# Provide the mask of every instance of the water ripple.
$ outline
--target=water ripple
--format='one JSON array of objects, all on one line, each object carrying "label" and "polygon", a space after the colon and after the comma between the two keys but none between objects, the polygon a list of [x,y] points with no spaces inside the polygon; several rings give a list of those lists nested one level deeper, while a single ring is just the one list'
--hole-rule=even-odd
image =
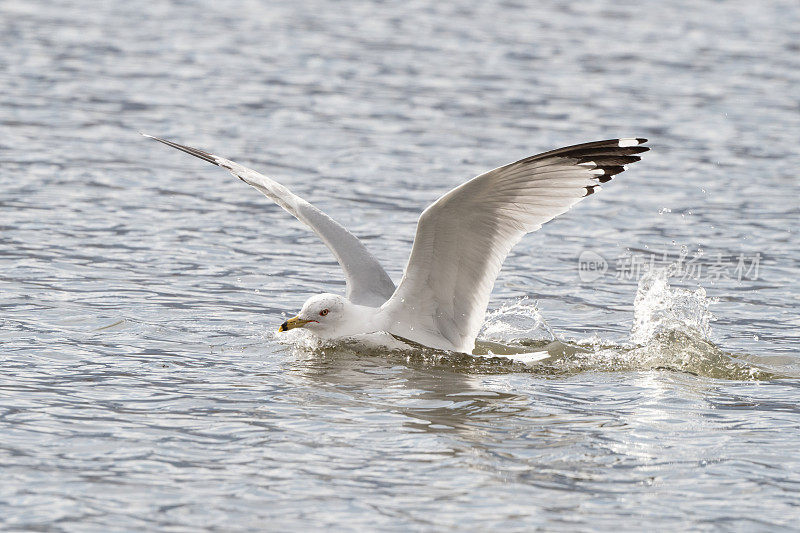
[{"label": "water ripple", "polygon": [[[790,530],[797,524],[798,352],[796,216],[800,15],[792,1],[656,4],[596,3],[430,2],[336,4],[308,1],[133,4],[71,0],[0,3],[0,362],[0,528],[12,530],[223,530],[284,529],[389,530],[494,529],[563,531],[625,529],[641,522],[662,530]],[[322,244],[277,207],[227,174],[141,141],[139,129],[174,138],[237,160],[270,174],[354,230],[399,280],[420,211],[446,190],[481,171],[559,145],[621,135],[649,136],[653,149],[639,168],[514,248],[493,295],[484,351],[550,351],[537,367],[506,359],[354,352],[346,346],[299,350],[277,341],[273,330],[313,292],[343,290],[342,274]],[[599,281],[580,282],[577,260],[588,249],[614,264],[624,253],[664,255],[673,264],[684,248],[711,258],[761,255],[758,279],[673,280],[635,310],[639,280],[610,271]]]}]

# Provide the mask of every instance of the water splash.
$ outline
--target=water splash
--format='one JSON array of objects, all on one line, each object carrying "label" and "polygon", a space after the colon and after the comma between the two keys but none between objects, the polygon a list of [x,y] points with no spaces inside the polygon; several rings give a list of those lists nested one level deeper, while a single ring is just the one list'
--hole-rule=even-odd
[{"label": "water splash", "polygon": [[516,301],[506,304],[495,310],[487,313],[484,325],[479,336],[482,340],[498,342],[513,342],[520,339],[527,339],[544,337],[555,341],[556,336],[541,314],[535,302],[530,301],[526,296]]},{"label": "water splash", "polygon": [[634,302],[634,319],[629,342],[623,345],[599,342],[577,344],[586,349],[555,356],[542,362],[543,370],[554,373],[573,373],[587,371],[637,371],[668,370],[721,379],[750,380],[770,379],[777,376],[723,350],[712,342],[711,322],[715,319],[709,308],[714,302],[702,287],[692,290],[671,287],[669,281],[675,266],[649,271],[640,280]]},{"label": "water splash", "polygon": [[633,326],[627,343],[612,343],[596,337],[589,342],[570,343],[558,340],[533,303],[523,300],[506,305],[488,315],[481,339],[501,341],[508,348],[505,353],[493,346],[489,346],[490,354],[514,358],[517,347],[534,348],[550,354],[530,367],[532,372],[559,375],[598,371],[629,372],[667,370],[723,379],[748,380],[770,379],[777,376],[720,348],[712,342],[711,322],[715,319],[709,308],[715,302],[701,286],[693,290],[672,287],[668,281],[675,270],[675,265],[666,268],[647,272],[640,280],[634,302]]},{"label": "water splash", "polygon": [[265,338],[292,349],[296,352],[312,352],[320,350],[325,344],[323,340],[304,329],[300,328],[296,328],[285,332],[265,331],[263,334]]},{"label": "water splash", "polygon": [[637,345],[646,345],[662,334],[675,331],[680,331],[703,340],[711,340],[711,322],[714,318],[709,309],[714,300],[708,297],[704,288],[700,287],[694,290],[672,288],[668,281],[673,268],[648,271],[640,280],[634,302],[634,321],[629,341]]}]

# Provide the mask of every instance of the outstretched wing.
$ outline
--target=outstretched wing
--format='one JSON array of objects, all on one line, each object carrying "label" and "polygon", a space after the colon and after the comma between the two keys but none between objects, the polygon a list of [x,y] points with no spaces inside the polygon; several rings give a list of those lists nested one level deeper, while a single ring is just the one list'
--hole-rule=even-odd
[{"label": "outstretched wing", "polygon": [[435,348],[450,349],[470,353],[483,322],[491,291],[502,264],[510,249],[527,233],[539,229],[544,223],[561,214],[615,175],[626,169],[624,165],[639,161],[637,154],[649,150],[642,145],[647,139],[615,139],[571,146],[532,156],[485,173],[450,191],[426,209],[420,217],[412,250],[404,275],[395,293],[382,308],[391,324],[391,332]]},{"label": "outstretched wing", "polygon": [[346,297],[355,304],[377,307],[387,301],[396,288],[388,275],[379,263],[369,252],[360,240],[323,212],[290,191],[286,187],[263,175],[239,164],[200,150],[148,135],[141,134],[155,140],[226,169],[241,180],[257,189],[315,232],[332,252],[343,269],[346,277]]}]

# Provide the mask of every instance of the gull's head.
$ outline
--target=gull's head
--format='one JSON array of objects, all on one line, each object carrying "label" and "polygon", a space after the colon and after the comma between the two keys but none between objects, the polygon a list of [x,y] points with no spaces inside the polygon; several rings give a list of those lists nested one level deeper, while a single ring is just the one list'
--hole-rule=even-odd
[{"label": "gull's head", "polygon": [[326,293],[310,297],[305,303],[298,315],[285,321],[279,328],[279,332],[301,327],[322,336],[334,335],[344,323],[347,313],[348,307],[352,305],[344,298],[338,295]]}]

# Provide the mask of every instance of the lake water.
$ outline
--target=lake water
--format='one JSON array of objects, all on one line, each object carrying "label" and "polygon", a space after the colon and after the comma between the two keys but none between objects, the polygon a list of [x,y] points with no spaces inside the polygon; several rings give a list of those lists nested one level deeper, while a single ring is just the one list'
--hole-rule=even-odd
[{"label": "lake water", "polygon": [[[58,2],[5,0],[0,9],[0,529],[74,531],[310,529],[357,530],[796,530],[800,521],[800,251],[797,223],[800,212],[800,10],[795,2],[625,2],[403,2]],[[531,154],[568,144],[622,136],[647,136],[653,151],[600,192],[521,242],[509,256],[493,294],[479,358],[426,352],[394,353],[342,345],[316,346],[300,334],[278,336],[275,328],[313,293],[344,291],[340,269],[315,235],[227,172],[138,136],[140,130],[215,152],[271,175],[351,228],[399,280],[420,211],[445,191],[480,172]],[[550,356],[531,366],[489,355],[539,350]]]}]

